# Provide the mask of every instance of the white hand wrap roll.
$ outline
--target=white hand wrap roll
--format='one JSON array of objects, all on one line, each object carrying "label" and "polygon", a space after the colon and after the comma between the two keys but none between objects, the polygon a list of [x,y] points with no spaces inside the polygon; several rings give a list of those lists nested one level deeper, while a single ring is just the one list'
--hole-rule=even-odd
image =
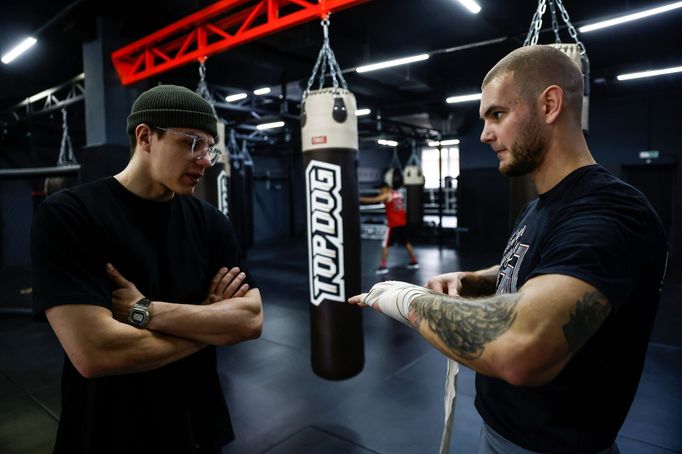
[{"label": "white hand wrap roll", "polygon": [[381,312],[405,324],[410,325],[408,318],[408,312],[410,303],[419,296],[429,293],[429,291],[423,287],[399,281],[386,281],[375,284],[370,290],[364,299],[363,303],[371,307],[377,304]]}]

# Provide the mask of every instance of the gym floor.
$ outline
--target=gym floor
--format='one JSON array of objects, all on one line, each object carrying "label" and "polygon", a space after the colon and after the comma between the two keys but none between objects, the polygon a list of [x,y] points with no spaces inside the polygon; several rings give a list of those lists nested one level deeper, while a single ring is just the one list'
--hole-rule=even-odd
[{"label": "gym floor", "polygon": [[[435,453],[438,449],[443,418],[443,385],[447,361],[409,328],[370,310],[364,310],[365,369],[353,379],[335,382],[317,378],[310,367],[306,245],[302,240],[280,244],[259,245],[249,251],[249,264],[261,287],[265,309],[265,326],[261,339],[219,349],[220,373],[238,439],[223,450],[224,454],[344,453]],[[59,383],[63,352],[48,325],[32,323],[27,315],[0,315],[0,452],[7,454],[50,453],[59,415]],[[634,403],[617,441],[623,454],[664,454],[682,452],[682,375],[682,312],[677,295],[682,291],[682,271],[668,275],[640,386]],[[422,283],[430,276],[451,270],[480,268],[497,262],[497,257],[462,257],[451,249],[440,249],[436,246],[417,246],[421,270],[407,270],[407,254],[400,248],[392,248],[389,260],[390,273],[379,278],[375,274],[380,246],[378,241],[363,240],[363,290],[382,278]],[[473,405],[474,373],[461,367],[451,453],[476,453],[481,421]]]}]

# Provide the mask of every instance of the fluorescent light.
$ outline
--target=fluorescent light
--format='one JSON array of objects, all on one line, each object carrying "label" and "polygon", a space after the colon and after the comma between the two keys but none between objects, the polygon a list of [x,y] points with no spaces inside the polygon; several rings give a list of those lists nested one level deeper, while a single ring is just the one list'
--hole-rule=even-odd
[{"label": "fluorescent light", "polygon": [[624,16],[587,25],[578,28],[578,30],[583,33],[600,29],[623,23],[640,19],[650,16],[670,11],[675,9],[682,8],[682,1],[680,1],[659,7]]},{"label": "fluorescent light", "polygon": [[226,96],[225,100],[227,101],[225,102],[233,102],[241,100],[247,98],[248,95],[245,93],[237,93],[239,94],[234,94]]},{"label": "fluorescent light", "polygon": [[460,143],[459,139],[447,139],[449,140],[444,140],[439,142],[437,141],[429,141],[428,144],[429,147],[431,147],[446,146],[451,145],[457,145]]},{"label": "fluorescent light", "polygon": [[448,97],[446,100],[447,103],[460,103],[478,100],[480,100],[482,95],[483,94],[480,93],[476,94],[463,95]]},{"label": "fluorescent light", "polygon": [[8,64],[16,58],[34,45],[38,41],[32,37],[28,37],[15,47],[7,53],[3,55],[1,60],[4,64]]},{"label": "fluorescent light", "polygon": [[268,87],[262,87],[264,88],[260,88],[253,91],[254,94],[259,96],[267,94],[271,92],[271,89]]},{"label": "fluorescent light", "polygon": [[392,147],[396,147],[398,146],[398,142],[397,141],[381,139],[378,139],[377,143],[380,145],[388,146]]},{"label": "fluorescent light", "polygon": [[652,70],[640,72],[618,75],[617,78],[620,81],[642,78],[651,77],[662,75],[675,73],[682,72],[682,66],[677,66],[679,67],[674,67],[657,70]]},{"label": "fluorescent light", "polygon": [[371,110],[368,108],[362,108],[356,110],[356,116],[362,116],[370,114]]},{"label": "fluorescent light", "polygon": [[407,64],[414,62],[426,60],[429,58],[429,54],[421,54],[418,55],[402,58],[383,62],[369,65],[363,66],[356,68],[356,72],[361,73],[377,70],[400,65]]},{"label": "fluorescent light", "polygon": [[266,123],[257,125],[256,128],[259,130],[263,130],[277,128],[284,126],[284,121],[275,121],[277,122]]},{"label": "fluorescent light", "polygon": [[481,7],[475,1],[471,0],[458,0],[460,4],[461,4],[471,12],[471,13],[476,14],[480,12],[481,11]]}]

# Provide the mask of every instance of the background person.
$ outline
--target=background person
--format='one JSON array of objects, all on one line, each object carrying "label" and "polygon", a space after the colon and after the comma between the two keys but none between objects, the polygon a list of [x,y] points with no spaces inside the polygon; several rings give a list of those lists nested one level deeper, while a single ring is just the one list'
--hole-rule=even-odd
[{"label": "background person", "polygon": [[375,274],[384,274],[388,273],[387,263],[388,257],[388,248],[397,242],[403,244],[409,255],[410,261],[408,265],[408,269],[418,269],[419,267],[409,236],[409,228],[407,224],[407,217],[405,199],[403,194],[400,190],[402,183],[398,181],[392,189],[387,183],[382,182],[380,186],[380,191],[378,195],[367,197],[360,197],[360,203],[384,203],[388,229],[382,241],[382,247],[379,267]]}]

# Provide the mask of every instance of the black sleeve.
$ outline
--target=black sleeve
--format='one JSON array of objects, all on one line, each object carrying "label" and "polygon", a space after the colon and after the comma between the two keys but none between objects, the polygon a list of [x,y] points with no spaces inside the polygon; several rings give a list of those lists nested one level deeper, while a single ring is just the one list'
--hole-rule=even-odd
[{"label": "black sleeve", "polygon": [[642,269],[642,259],[645,254],[640,238],[647,233],[637,219],[624,211],[620,212],[618,207],[593,207],[577,205],[567,207],[555,218],[553,227],[543,241],[541,247],[540,261],[529,277],[544,274],[560,274],[572,276],[590,284],[606,296],[614,311],[618,312],[622,303],[638,284],[638,278]]},{"label": "black sleeve", "polygon": [[214,241],[211,247],[212,253],[212,265],[213,273],[216,273],[219,268],[224,266],[230,268],[237,266],[246,274],[246,283],[248,283],[250,289],[258,288],[257,281],[249,270],[241,248],[237,240],[235,232],[231,222],[223,213],[216,209],[214,209],[212,225],[215,227],[213,237]]},{"label": "black sleeve", "polygon": [[32,225],[30,243],[32,266],[33,306],[33,318],[41,322],[46,320],[44,312],[49,307],[68,304],[90,304],[111,308],[111,295],[94,227],[90,225],[85,214],[72,205],[49,200],[42,203],[35,212]]}]

